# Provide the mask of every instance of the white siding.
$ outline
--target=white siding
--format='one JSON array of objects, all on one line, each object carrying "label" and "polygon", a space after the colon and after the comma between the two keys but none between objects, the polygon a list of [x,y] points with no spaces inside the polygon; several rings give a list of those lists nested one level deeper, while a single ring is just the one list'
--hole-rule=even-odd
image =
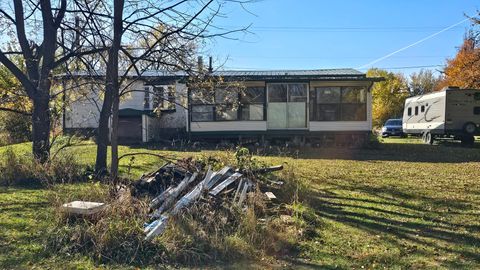
[{"label": "white siding", "polygon": [[267,131],[267,121],[225,121],[223,122],[191,122],[190,127],[192,132],[201,132],[222,131]]},{"label": "white siding", "polygon": [[[130,85],[127,91],[131,91],[122,96],[120,103],[120,109],[127,109],[144,110],[145,88],[144,84],[142,81],[138,81]],[[148,109],[151,109],[152,103],[152,94],[150,94],[150,105]],[[135,90],[133,91],[130,90]]]},{"label": "white siding", "polygon": [[72,99],[70,105],[65,111],[65,128],[98,128],[100,110],[102,102],[95,93],[91,93],[86,96],[81,96],[75,97],[71,95]]}]

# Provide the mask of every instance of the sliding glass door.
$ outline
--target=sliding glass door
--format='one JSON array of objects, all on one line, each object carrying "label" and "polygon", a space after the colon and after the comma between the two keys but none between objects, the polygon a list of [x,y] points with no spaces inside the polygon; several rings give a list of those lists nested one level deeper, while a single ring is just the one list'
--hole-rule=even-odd
[{"label": "sliding glass door", "polygon": [[307,104],[308,84],[302,83],[273,83],[267,85],[268,97],[267,123],[269,129],[303,129],[307,128]]}]

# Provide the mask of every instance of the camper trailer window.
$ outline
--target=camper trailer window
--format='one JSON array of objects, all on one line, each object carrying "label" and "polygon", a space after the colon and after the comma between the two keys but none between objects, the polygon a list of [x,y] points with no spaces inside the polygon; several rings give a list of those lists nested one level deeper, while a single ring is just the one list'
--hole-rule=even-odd
[{"label": "camper trailer window", "polygon": [[411,116],[412,114],[412,109],[410,106],[408,109],[408,116]]},{"label": "camper trailer window", "polygon": [[423,104],[421,107],[421,112],[425,112],[425,106]]},{"label": "camper trailer window", "polygon": [[476,115],[480,115],[480,107],[474,107],[474,114]]},{"label": "camper trailer window", "polygon": [[415,109],[415,115],[418,115],[419,111],[418,106],[416,106]]}]

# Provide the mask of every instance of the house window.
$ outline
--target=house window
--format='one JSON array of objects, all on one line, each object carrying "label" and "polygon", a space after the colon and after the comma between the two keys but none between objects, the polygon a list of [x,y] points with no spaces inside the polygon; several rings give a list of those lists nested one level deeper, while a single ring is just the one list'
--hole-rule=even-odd
[{"label": "house window", "polygon": [[159,108],[163,102],[163,98],[164,88],[162,87],[154,87],[153,90],[153,108]]},{"label": "house window", "polygon": [[[190,96],[191,98],[191,112],[192,114],[191,121],[247,121],[264,121],[265,113],[265,88],[261,87],[248,87],[241,90],[232,88],[230,89],[220,88],[215,90],[215,93],[208,93],[204,91],[192,91]],[[203,116],[196,116],[197,113],[203,114]],[[211,110],[204,107],[208,105]],[[208,113],[208,117],[204,116]]]},{"label": "house window", "polygon": [[170,111],[175,110],[176,106],[175,101],[176,103],[175,96],[175,87],[173,86],[168,86],[168,89],[166,95],[163,96],[165,97],[164,99],[162,109],[164,110],[168,110]]},{"label": "house window", "polygon": [[196,122],[213,121],[214,119],[214,111],[215,107],[212,105],[195,105],[190,109],[192,110],[191,115],[191,121]]},{"label": "house window", "polygon": [[412,114],[412,109],[410,106],[408,109],[408,116],[411,116]]},{"label": "house window", "polygon": [[150,109],[150,87],[145,87],[144,90],[144,109],[146,110]]},{"label": "house window", "polygon": [[366,89],[357,87],[317,87],[312,94],[311,99],[310,113],[312,120],[317,121],[366,121]]},{"label": "house window", "polygon": [[261,87],[248,87],[240,92],[240,107],[239,105],[240,112],[240,116],[241,120],[248,121],[264,121],[265,99],[265,88]]},{"label": "house window", "polygon": [[176,100],[175,99],[175,87],[173,86],[155,86],[153,89],[153,96],[152,101],[153,107],[154,109],[158,109],[162,111],[174,111],[176,107],[175,104]]},{"label": "house window", "polygon": [[229,121],[238,120],[238,110],[239,94],[237,89],[215,89],[215,106],[216,116],[215,120],[220,121]]}]

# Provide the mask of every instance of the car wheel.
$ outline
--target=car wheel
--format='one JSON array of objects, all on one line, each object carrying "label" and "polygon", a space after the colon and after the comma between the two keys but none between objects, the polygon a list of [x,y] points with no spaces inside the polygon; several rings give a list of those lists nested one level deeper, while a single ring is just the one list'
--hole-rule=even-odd
[{"label": "car wheel", "polygon": [[471,122],[466,123],[463,127],[463,131],[467,134],[471,134],[472,135],[475,133],[476,129],[477,128],[475,124]]}]

